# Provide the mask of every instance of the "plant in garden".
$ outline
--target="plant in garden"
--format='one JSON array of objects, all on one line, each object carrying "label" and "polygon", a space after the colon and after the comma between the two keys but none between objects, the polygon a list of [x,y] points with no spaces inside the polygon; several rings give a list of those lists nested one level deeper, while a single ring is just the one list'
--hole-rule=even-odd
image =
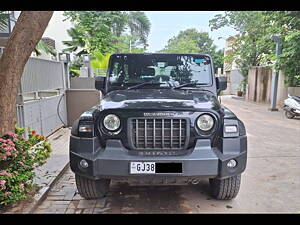
[{"label": "plant in garden", "polygon": [[33,185],[32,181],[35,175],[34,169],[39,166],[43,165],[48,157],[50,157],[51,147],[46,137],[37,134],[34,130],[28,129],[29,134],[27,139],[24,138],[25,130],[21,128],[16,128],[15,133],[11,132],[8,132],[0,138],[0,205],[6,205],[17,201],[26,198],[28,193],[33,189]]}]

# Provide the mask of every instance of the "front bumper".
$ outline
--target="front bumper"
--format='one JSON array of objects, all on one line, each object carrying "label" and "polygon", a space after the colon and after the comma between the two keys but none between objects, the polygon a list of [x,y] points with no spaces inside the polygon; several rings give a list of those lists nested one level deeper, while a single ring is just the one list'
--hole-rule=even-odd
[{"label": "front bumper", "polygon": [[[93,179],[107,178],[114,179],[121,179],[140,178],[144,177],[151,178],[201,178],[216,178],[214,177],[223,178],[230,177],[241,173],[245,170],[247,157],[247,141],[246,136],[241,136],[237,138],[227,138],[222,140],[220,144],[220,148],[211,148],[211,143],[209,139],[198,139],[194,148],[189,154],[177,156],[142,156],[129,154],[129,150],[125,148],[120,140],[114,139],[108,140],[105,148],[101,148],[97,138],[82,138],[71,136],[70,143],[70,165],[73,172],[80,175]],[[182,163],[182,173],[177,173],[142,174],[130,174],[130,170],[129,165],[133,161],[164,163]],[[233,158],[237,161],[237,166],[233,169],[226,166],[228,161]],[[84,158],[89,164],[88,168],[84,169],[78,163]]]}]

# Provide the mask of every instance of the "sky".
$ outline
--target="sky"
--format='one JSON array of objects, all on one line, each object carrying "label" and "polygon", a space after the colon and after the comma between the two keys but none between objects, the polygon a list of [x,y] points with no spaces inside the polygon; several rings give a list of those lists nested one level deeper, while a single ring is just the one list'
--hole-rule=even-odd
[{"label": "sky", "polygon": [[[189,28],[195,28],[200,31],[208,32],[210,37],[214,40],[214,42],[218,49],[224,48],[225,44],[225,39],[231,36],[236,34],[236,31],[232,28],[229,27],[220,29],[215,31],[211,31],[209,27],[209,20],[213,18],[213,16],[224,12],[221,11],[145,11],[145,13],[150,20],[151,24],[151,28],[150,33],[148,37],[148,45],[149,43],[148,51],[153,52],[158,51],[164,48],[170,38],[179,34],[179,32]],[[217,38],[222,37],[221,40]]]},{"label": "sky", "polygon": [[[225,38],[230,36],[236,34],[235,30],[231,28],[222,28],[218,30],[211,32],[209,26],[209,20],[213,18],[214,15],[222,13],[222,11],[145,11],[145,13],[150,20],[151,24],[151,28],[150,33],[148,37],[148,52],[153,52],[158,51],[164,48],[170,38],[177,35],[181,31],[190,28],[195,28],[199,31],[204,31],[209,32],[210,37],[213,39],[218,49],[224,48],[225,44]],[[67,33],[67,29],[73,26],[69,20],[63,21],[65,18],[63,15],[63,11],[55,11],[53,15],[43,36],[48,37],[55,39],[56,43],[56,48],[59,52],[67,46],[62,45],[62,41],[71,39]],[[222,39],[218,39],[218,37],[222,37]]]}]

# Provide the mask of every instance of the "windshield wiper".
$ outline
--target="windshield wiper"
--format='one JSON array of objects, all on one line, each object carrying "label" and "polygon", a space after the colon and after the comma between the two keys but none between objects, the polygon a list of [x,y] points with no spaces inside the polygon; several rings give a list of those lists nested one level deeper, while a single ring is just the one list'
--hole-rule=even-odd
[{"label": "windshield wiper", "polygon": [[128,90],[136,88],[149,84],[166,84],[164,83],[155,83],[152,81],[154,80],[150,81],[138,84],[127,88],[126,90]]},{"label": "windshield wiper", "polygon": [[183,84],[176,87],[173,87],[173,89],[180,89],[180,88],[193,85],[194,86],[199,85],[203,85],[208,83],[199,83],[191,82],[189,83]]}]

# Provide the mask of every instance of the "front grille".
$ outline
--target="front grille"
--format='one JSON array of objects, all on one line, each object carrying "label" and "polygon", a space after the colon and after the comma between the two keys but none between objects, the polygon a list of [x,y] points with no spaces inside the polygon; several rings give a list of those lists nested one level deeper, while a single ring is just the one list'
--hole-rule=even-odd
[{"label": "front grille", "polygon": [[131,119],[132,135],[132,140],[134,148],[139,149],[168,149],[177,150],[184,149],[186,145],[187,141],[187,121],[184,119],[158,119],[150,118],[144,119]]}]

